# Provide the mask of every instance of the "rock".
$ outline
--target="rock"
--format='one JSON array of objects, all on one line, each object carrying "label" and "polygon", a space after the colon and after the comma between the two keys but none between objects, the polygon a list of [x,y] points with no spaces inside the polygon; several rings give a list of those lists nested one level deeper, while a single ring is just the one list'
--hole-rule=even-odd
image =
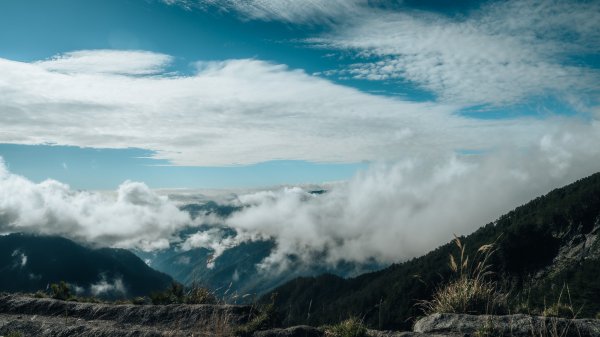
[{"label": "rock", "polygon": [[463,337],[465,334],[455,333],[447,333],[443,334],[435,333],[427,333],[413,332],[401,331],[403,332],[396,331],[392,331],[370,330],[370,328],[367,332],[368,337],[450,337],[448,336],[457,337]]},{"label": "rock", "polygon": [[600,320],[588,319],[570,319],[524,315],[520,314],[496,316],[486,315],[447,314],[434,314],[423,318],[417,321],[414,326],[414,331],[420,333],[454,334],[458,333],[470,335],[489,336],[512,336],[516,337],[527,336],[596,337],[600,336]]},{"label": "rock", "polygon": [[314,327],[302,325],[303,326],[296,326],[283,329],[274,329],[259,331],[254,332],[253,337],[324,337],[324,331],[320,329]]},{"label": "rock", "polygon": [[235,326],[248,322],[251,310],[250,306],[224,305],[167,305],[163,306],[145,305],[122,305],[68,302],[44,298],[34,298],[18,295],[0,294],[0,336],[16,331],[22,333],[23,337],[67,336],[122,337],[189,336],[212,335],[232,331]]}]

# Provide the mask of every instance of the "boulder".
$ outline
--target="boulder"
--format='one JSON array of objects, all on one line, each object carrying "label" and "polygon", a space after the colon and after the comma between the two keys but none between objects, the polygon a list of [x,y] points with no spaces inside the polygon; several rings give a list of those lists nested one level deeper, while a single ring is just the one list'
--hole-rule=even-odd
[{"label": "boulder", "polygon": [[483,336],[546,336],[577,337],[600,337],[600,320],[590,319],[570,319],[550,317],[531,316],[522,314],[493,316],[494,315],[476,315],[439,313],[425,317],[417,321],[414,326],[413,332],[429,334],[459,334]]}]

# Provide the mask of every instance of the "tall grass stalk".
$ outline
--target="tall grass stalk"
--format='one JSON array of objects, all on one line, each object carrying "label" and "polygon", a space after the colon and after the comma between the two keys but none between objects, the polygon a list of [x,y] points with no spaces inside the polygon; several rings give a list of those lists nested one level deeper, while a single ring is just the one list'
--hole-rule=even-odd
[{"label": "tall grass stalk", "polygon": [[490,259],[497,250],[495,243],[483,245],[478,248],[472,259],[466,254],[466,247],[456,235],[453,243],[458,249],[457,257],[450,253],[449,260],[449,267],[455,276],[447,284],[440,286],[435,290],[431,300],[420,302],[421,307],[426,314],[441,313],[491,314],[505,311],[507,306],[507,295],[500,291],[497,283],[489,278],[492,273]]}]

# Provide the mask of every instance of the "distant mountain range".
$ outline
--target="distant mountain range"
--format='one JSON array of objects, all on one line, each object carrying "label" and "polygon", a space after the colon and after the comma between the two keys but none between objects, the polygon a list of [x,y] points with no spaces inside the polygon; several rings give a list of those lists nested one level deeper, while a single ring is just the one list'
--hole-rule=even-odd
[{"label": "distant mountain range", "polygon": [[20,234],[0,235],[0,291],[17,292],[33,292],[47,289],[49,284],[64,281],[74,286],[78,294],[82,296],[96,296],[106,298],[117,298],[147,295],[154,291],[162,290],[169,286],[172,281],[170,276],[154,270],[148,266],[139,258],[128,250],[107,248],[97,249],[88,248],[67,239],[59,237],[39,236]]},{"label": "distant mountain range", "polygon": [[[269,256],[275,245],[274,241],[253,241],[239,244],[226,250],[212,261],[213,251],[207,248],[196,248],[188,250],[182,250],[177,244],[166,250],[151,252],[134,251],[138,256],[146,261],[152,268],[168,274],[180,283],[187,284],[197,283],[212,289],[220,297],[226,295],[254,295],[245,299],[250,299],[265,293],[297,277],[318,275],[326,273],[330,273],[343,277],[355,276],[362,273],[380,269],[385,266],[375,263],[365,264],[341,263],[334,267],[327,267],[322,263],[316,261],[310,266],[300,264],[280,274],[267,274],[256,266],[264,259]],[[188,211],[193,216],[214,214],[220,217],[226,217],[239,210],[239,207],[218,204],[212,201],[202,204],[190,204],[183,206],[182,210]],[[188,228],[179,233],[180,238],[184,240],[195,233],[216,228],[207,225],[203,225],[198,227]],[[235,235],[235,230],[224,227],[218,227],[227,235]],[[320,190],[311,192],[320,194],[325,192]],[[214,263],[209,267],[209,260]]]},{"label": "distant mountain range", "polygon": [[[562,290],[562,303],[570,303],[579,312],[577,317],[595,317],[600,311],[600,172],[565,187],[557,189],[522,206],[502,216],[496,221],[482,227],[472,234],[461,239],[467,248],[467,254],[472,255],[479,246],[497,241],[498,251],[494,254],[492,263],[495,277],[504,282],[511,292],[512,304],[536,312],[557,302]],[[383,270],[348,279],[329,274],[313,277],[300,277],[272,291],[277,294],[276,307],[285,325],[306,324],[317,326],[336,322],[352,316],[362,318],[371,327],[382,329],[408,329],[416,317],[423,315],[417,304],[419,300],[429,299],[436,287],[449,279],[450,271],[448,264],[449,254],[456,252],[456,248],[451,242],[421,257],[391,266]],[[266,294],[261,301],[270,301],[270,295]]]},{"label": "distant mountain range", "polygon": [[[416,305],[420,300],[429,299],[435,288],[451,277],[447,256],[456,250],[450,242],[423,256],[384,268],[374,263],[370,265],[341,264],[333,268],[325,268],[317,261],[311,266],[298,266],[287,273],[278,275],[264,275],[256,265],[270,254],[276,243],[269,241],[247,242],[226,250],[208,266],[214,252],[206,248],[182,249],[177,244],[169,249],[151,253],[135,252],[119,249],[91,249],[63,238],[12,234],[0,237],[0,291],[34,291],[46,288],[49,283],[63,280],[75,285],[82,295],[90,294],[108,297],[145,295],[168,286],[173,279],[186,284],[196,282],[209,287],[222,296],[234,294],[262,296],[261,301],[270,301],[271,293],[277,293],[275,305],[284,325],[307,324],[317,326],[342,320],[351,316],[360,317],[371,327],[382,329],[407,329],[422,312]],[[579,317],[590,317],[600,313],[600,239],[600,172],[552,192],[517,208],[462,239],[470,255],[481,245],[497,241],[498,250],[491,260],[495,277],[505,283],[516,303],[537,312],[557,300],[561,291],[568,287],[569,300],[579,312]],[[182,208],[194,216],[213,213],[221,217],[226,217],[240,208],[209,203],[187,205]],[[180,234],[182,240],[199,231],[211,230],[210,225],[184,229]],[[226,233],[235,234],[232,229],[220,227]],[[172,278],[152,268],[168,273]]]}]

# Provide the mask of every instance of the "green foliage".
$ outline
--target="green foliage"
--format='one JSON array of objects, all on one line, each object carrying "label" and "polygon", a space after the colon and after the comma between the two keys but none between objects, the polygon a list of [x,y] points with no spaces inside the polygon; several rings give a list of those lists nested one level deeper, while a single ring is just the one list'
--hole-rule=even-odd
[{"label": "green foliage", "polygon": [[184,286],[174,281],[169,288],[164,291],[151,293],[150,297],[152,304],[157,305],[180,304],[215,304],[217,301],[215,296],[207,289],[194,285],[186,292]]},{"label": "green foliage", "polygon": [[138,296],[131,299],[131,304],[137,305],[141,305],[150,304],[151,302],[150,298]]},{"label": "green foliage", "polygon": [[179,303],[183,303],[183,299],[184,295],[183,290],[183,285],[179,284],[180,283],[173,282],[170,287],[165,290],[161,292],[154,292],[150,294],[150,297],[153,305],[163,305]]},{"label": "green foliage", "polygon": [[35,298],[47,298],[48,296],[45,292],[41,291],[37,291],[34,295]]},{"label": "green foliage", "polygon": [[325,330],[327,336],[334,337],[363,337],[367,336],[367,329],[363,322],[363,320],[356,317],[351,317],[337,324],[331,326],[327,326]]},{"label": "green foliage", "polygon": [[450,268],[455,275],[454,279],[436,289],[433,294],[432,299],[421,303],[426,314],[441,313],[493,314],[506,312],[507,304],[507,295],[499,291],[497,283],[487,278],[491,273],[490,257],[496,251],[494,244],[482,245],[476,252],[473,260],[469,262],[469,255],[465,254],[466,247],[457,236],[454,241],[459,251],[459,259],[450,254]]},{"label": "green foliage", "polygon": [[252,336],[255,331],[263,330],[265,329],[272,328],[279,325],[278,315],[275,309],[275,300],[277,296],[275,292],[271,296],[271,302],[267,304],[260,306],[257,310],[257,312],[251,320],[247,323],[240,326],[235,329],[234,334],[241,337],[247,337]]},{"label": "green foliage", "polygon": [[[569,287],[565,284],[563,286],[556,302],[545,308],[542,313],[543,316],[554,317],[558,317],[572,319],[576,318],[577,314],[573,308],[571,296]],[[566,296],[565,296],[565,288],[566,290]],[[565,297],[567,298],[565,302]]]},{"label": "green foliage", "polygon": [[[512,289],[522,290],[527,288],[527,294],[515,304],[523,311],[542,314],[546,298],[558,298],[560,288],[554,285],[569,284],[573,306],[580,311],[578,317],[594,317],[600,310],[600,283],[597,278],[600,273],[600,260],[596,258],[585,259],[568,265],[562,271],[531,282],[531,275],[552,264],[560,246],[566,244],[573,236],[590,234],[600,216],[600,172],[568,186],[553,191],[526,204],[502,216],[495,222],[486,225],[467,237],[459,238],[465,245],[465,255],[476,255],[476,248],[503,236],[496,246],[497,251],[489,260],[493,274],[488,279],[499,283],[503,279],[510,284]],[[382,329],[410,329],[414,318],[422,315],[421,308],[415,305],[419,300],[431,298],[436,290],[435,284],[446,283],[456,277],[447,267],[448,256],[454,251],[454,244],[448,243],[421,257],[393,265],[381,271],[366,274],[348,280],[331,275],[297,278],[276,289],[280,295],[276,302],[276,308],[286,325],[306,324],[321,325],[337,321],[340,317],[363,316],[365,325]],[[307,310],[311,312],[307,322]]]},{"label": "green foliage", "polygon": [[213,304],[217,303],[217,300],[213,293],[206,288],[194,283],[187,292],[184,298],[184,303],[191,304]]},{"label": "green foliage", "polygon": [[55,299],[63,300],[67,300],[71,298],[72,296],[70,286],[64,281],[60,281],[59,283],[55,283],[51,284],[50,291],[51,289],[51,297]]},{"label": "green foliage", "polygon": [[568,304],[560,303],[555,303],[543,310],[542,315],[544,316],[553,317],[570,318],[574,318],[575,314],[575,312],[572,306]]},{"label": "green foliage", "polygon": [[[97,283],[99,275],[104,274],[108,281],[120,277],[126,286],[130,296],[144,296],[153,291],[165,289],[173,280],[168,276],[152,269],[132,252],[122,249],[103,248],[99,249],[90,249],[67,239],[54,236],[47,236],[15,233],[0,236],[0,266],[7,266],[13,263],[14,257],[10,256],[16,249],[25,252],[28,257],[27,265],[30,271],[26,273],[18,268],[2,270],[0,278],[0,289],[11,292],[33,293],[41,289],[46,289],[48,285],[63,280],[71,284],[81,286],[87,290],[93,284]],[[101,295],[104,299],[111,300],[123,297],[120,292],[108,292]],[[31,278],[32,273],[36,274],[35,278]]]}]

